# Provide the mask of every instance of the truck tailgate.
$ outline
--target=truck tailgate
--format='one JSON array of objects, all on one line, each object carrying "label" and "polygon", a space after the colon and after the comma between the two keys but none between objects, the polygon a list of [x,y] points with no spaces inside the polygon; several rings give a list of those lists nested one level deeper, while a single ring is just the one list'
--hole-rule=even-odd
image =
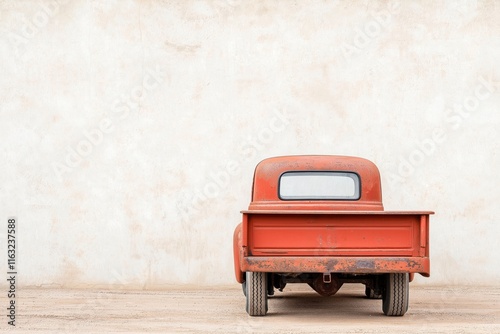
[{"label": "truck tailgate", "polygon": [[369,257],[374,256],[397,257],[428,257],[429,251],[428,246],[429,212],[364,211],[263,211],[243,211],[243,246],[246,246],[248,256],[351,256]]}]

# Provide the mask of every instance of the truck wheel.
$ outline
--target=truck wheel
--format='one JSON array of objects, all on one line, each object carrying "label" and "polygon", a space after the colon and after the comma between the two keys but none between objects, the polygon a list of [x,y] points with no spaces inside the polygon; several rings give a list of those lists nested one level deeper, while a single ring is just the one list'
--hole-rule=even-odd
[{"label": "truck wheel", "polygon": [[368,287],[365,287],[365,295],[370,299],[382,299],[382,294],[378,294],[372,289]]},{"label": "truck wheel", "polygon": [[268,309],[267,300],[267,274],[260,272],[246,272],[246,309],[247,313],[251,316],[262,316],[266,315]]},{"label": "truck wheel", "polygon": [[385,290],[383,294],[383,311],[385,315],[390,316],[403,316],[408,309],[409,301],[409,275],[406,273],[395,273],[386,275]]}]

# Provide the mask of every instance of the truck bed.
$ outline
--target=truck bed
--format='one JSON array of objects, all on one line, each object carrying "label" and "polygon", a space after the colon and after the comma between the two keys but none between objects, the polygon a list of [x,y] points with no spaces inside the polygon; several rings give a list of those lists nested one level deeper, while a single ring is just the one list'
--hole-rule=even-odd
[{"label": "truck bed", "polygon": [[243,211],[242,234],[243,251],[241,255],[242,265],[247,266],[247,270],[277,272],[304,272],[304,270],[312,272],[350,272],[355,273],[364,272],[416,272],[429,276],[429,215],[433,213],[428,211],[354,211],[268,210]]}]

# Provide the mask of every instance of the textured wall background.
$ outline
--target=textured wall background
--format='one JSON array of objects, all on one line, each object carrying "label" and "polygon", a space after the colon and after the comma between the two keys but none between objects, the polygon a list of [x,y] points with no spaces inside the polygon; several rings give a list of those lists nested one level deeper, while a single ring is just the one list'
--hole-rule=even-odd
[{"label": "textured wall background", "polygon": [[[88,286],[113,284],[147,288],[167,284],[233,284],[232,233],[249,201],[253,168],[264,157],[289,154],[339,154],[361,156],[373,160],[381,169],[386,209],[413,209],[436,210],[432,220],[432,278],[417,280],[429,284],[498,284],[500,272],[498,265],[499,208],[500,192],[498,187],[500,104],[500,2],[488,1],[279,1],[56,1],[0,1],[0,208],[2,255],[5,248],[7,216],[18,216],[19,284],[24,285]],[[6,255],[0,256],[0,270],[6,272]]]}]

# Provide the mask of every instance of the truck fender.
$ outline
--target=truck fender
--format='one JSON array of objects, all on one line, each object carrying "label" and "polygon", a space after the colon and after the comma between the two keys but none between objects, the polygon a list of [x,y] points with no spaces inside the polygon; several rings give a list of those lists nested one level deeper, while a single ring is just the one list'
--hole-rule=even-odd
[{"label": "truck fender", "polygon": [[242,226],[241,222],[235,229],[233,236],[233,248],[234,268],[236,280],[239,283],[243,283],[245,280],[245,276],[243,272],[241,271],[240,258],[241,233]]}]

